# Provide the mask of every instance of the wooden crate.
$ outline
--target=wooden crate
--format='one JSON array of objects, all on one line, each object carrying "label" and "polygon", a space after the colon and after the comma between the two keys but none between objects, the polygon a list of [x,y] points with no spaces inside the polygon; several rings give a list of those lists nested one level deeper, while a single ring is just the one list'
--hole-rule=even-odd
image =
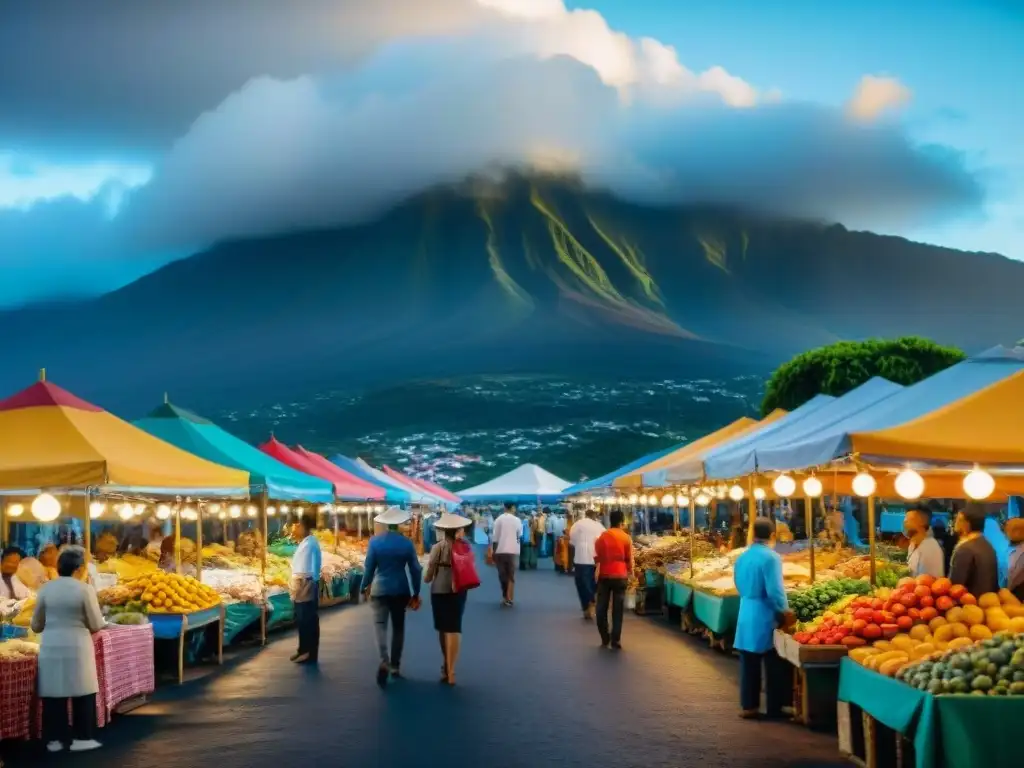
[{"label": "wooden crate", "polygon": [[887,727],[855,704],[839,701],[837,708],[837,720],[839,743],[839,750],[844,757],[863,768],[915,768],[916,757],[912,742],[903,735]]}]

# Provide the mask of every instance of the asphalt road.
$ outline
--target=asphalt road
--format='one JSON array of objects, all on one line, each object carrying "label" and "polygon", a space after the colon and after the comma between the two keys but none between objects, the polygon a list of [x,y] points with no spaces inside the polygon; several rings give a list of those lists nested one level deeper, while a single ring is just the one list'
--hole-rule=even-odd
[{"label": "asphalt road", "polygon": [[722,768],[801,766],[842,766],[835,736],[812,733],[793,724],[741,721],[737,715],[737,664],[656,619],[627,616],[622,653],[600,650],[596,627],[580,619],[572,579],[546,570],[519,574],[516,608],[502,609],[493,569],[485,569],[483,586],[471,594],[465,619],[463,652],[455,689],[439,685],[440,652],[427,605],[410,617],[403,671],[407,677],[382,691],[375,685],[376,658],[370,613],[365,604],[322,611],[322,644],[318,669],[288,663],[295,641],[293,631],[282,635],[260,653],[246,654],[215,674],[180,686],[163,685],[151,704],[121,717],[100,732],[105,748],[93,753],[47,756],[39,746],[7,756],[7,768],[19,765],[138,768],[206,765],[227,768],[409,766],[524,768],[541,765],[575,768],[681,767]]}]

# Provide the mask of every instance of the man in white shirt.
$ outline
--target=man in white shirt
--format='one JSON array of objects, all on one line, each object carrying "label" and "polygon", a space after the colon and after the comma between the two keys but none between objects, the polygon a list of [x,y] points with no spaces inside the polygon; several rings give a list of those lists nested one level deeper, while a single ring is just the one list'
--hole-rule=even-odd
[{"label": "man in white shirt", "polygon": [[945,560],[941,545],[934,537],[931,526],[931,512],[923,506],[907,510],[904,520],[904,533],[910,541],[908,552],[908,567],[914,577],[927,574],[937,579],[945,576]]},{"label": "man in white shirt", "polygon": [[304,515],[292,529],[292,539],[299,543],[291,561],[292,575],[291,589],[295,608],[295,617],[298,630],[298,650],[290,659],[296,663],[317,663],[320,637],[320,630],[318,613],[319,581],[322,564],[322,555],[318,540],[313,534],[316,524],[315,518],[311,515]]},{"label": "man in white shirt", "polygon": [[504,606],[509,607],[513,606],[515,575],[517,569],[523,525],[515,513],[515,506],[511,503],[505,503],[503,513],[494,521],[491,538],[493,550],[493,559],[500,581]]},{"label": "man in white shirt", "polygon": [[21,549],[12,546],[4,549],[0,558],[0,597],[12,600],[22,600],[31,596],[31,592],[16,574],[24,556]]},{"label": "man in white shirt", "polygon": [[595,510],[588,510],[584,518],[574,523],[570,531],[570,543],[574,550],[574,570],[576,586],[584,619],[589,620],[593,619],[595,614],[594,604],[597,586],[595,575],[595,544],[597,540],[606,529],[596,518],[597,514]]}]

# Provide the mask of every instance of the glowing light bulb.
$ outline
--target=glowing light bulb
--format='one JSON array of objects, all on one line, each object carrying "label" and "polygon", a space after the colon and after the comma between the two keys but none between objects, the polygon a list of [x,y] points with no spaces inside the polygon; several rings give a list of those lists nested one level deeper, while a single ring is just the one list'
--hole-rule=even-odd
[{"label": "glowing light bulb", "polygon": [[905,469],[897,475],[895,482],[895,490],[901,497],[907,500],[915,500],[921,496],[924,491],[925,484],[923,478],[915,471],[911,469]]},{"label": "glowing light bulb", "polygon": [[776,477],[773,483],[773,489],[779,498],[787,498],[793,495],[796,489],[796,482],[791,476],[783,474]]},{"label": "glowing light bulb", "polygon": [[852,479],[852,490],[858,497],[865,498],[874,495],[877,488],[877,482],[873,476],[866,472],[860,472]]},{"label": "glowing light bulb", "polygon": [[964,477],[963,486],[966,495],[972,499],[977,500],[982,500],[991,496],[995,489],[995,480],[989,473],[979,468],[975,468]]},{"label": "glowing light bulb", "polygon": [[754,489],[754,498],[759,501],[766,499],[766,492],[763,488],[759,487]]},{"label": "glowing light bulb", "polygon": [[90,519],[98,519],[103,515],[106,509],[106,505],[101,502],[91,502],[89,509]]},{"label": "glowing light bulb", "polygon": [[821,496],[823,489],[822,482],[817,478],[812,476],[805,479],[803,483],[803,489],[806,496],[813,498],[817,498]]},{"label": "glowing light bulb", "polygon": [[742,487],[738,485],[732,485],[728,490],[728,495],[731,500],[737,502],[741,501],[745,495],[744,491]]},{"label": "glowing light bulb", "polygon": [[7,510],[7,516],[14,518],[21,517],[24,513],[24,505],[19,503],[15,503],[10,505]]}]

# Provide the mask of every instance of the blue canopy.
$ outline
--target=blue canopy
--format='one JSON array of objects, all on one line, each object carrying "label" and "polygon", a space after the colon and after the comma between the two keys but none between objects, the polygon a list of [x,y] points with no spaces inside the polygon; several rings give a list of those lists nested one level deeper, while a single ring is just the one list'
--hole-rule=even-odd
[{"label": "blue canopy", "polygon": [[248,472],[250,477],[250,492],[257,496],[265,488],[270,498],[282,501],[303,501],[328,504],[334,500],[333,486],[330,482],[292,469],[209,421],[166,402],[146,417],[135,422],[135,426],[176,447],[212,462]]},{"label": "blue canopy", "polygon": [[1024,368],[1024,349],[997,347],[948,368],[916,384],[908,386],[888,397],[811,436],[758,452],[758,470],[763,471],[795,470],[826,464],[850,454],[850,434],[888,428],[901,425],[991,385]]},{"label": "blue canopy", "polygon": [[745,448],[754,443],[759,438],[775,434],[789,425],[797,424],[822,407],[836,399],[827,395],[817,395],[809,401],[790,412],[753,430],[683,460],[676,464],[643,474],[643,485],[650,487],[661,487],[672,484],[696,482],[703,479],[705,472],[705,463],[709,457],[721,455],[727,451]]},{"label": "blue canopy", "polygon": [[331,462],[353,475],[367,482],[385,488],[385,501],[392,504],[406,504],[412,502],[412,495],[406,490],[396,484],[383,473],[375,474],[366,469],[366,465],[358,461],[336,453],[331,459]]},{"label": "blue canopy", "polygon": [[685,446],[687,443],[680,443],[644,456],[599,477],[576,484],[566,489],[564,494],[568,496],[600,489],[610,488],[615,479]]},{"label": "blue canopy", "polygon": [[805,417],[792,422],[781,419],[779,429],[758,433],[749,441],[737,441],[724,447],[721,451],[713,451],[705,460],[705,476],[710,479],[728,479],[746,476],[760,469],[759,455],[764,450],[811,437],[832,426],[902,390],[902,386],[879,377],[875,377],[846,394],[810,411]]}]

